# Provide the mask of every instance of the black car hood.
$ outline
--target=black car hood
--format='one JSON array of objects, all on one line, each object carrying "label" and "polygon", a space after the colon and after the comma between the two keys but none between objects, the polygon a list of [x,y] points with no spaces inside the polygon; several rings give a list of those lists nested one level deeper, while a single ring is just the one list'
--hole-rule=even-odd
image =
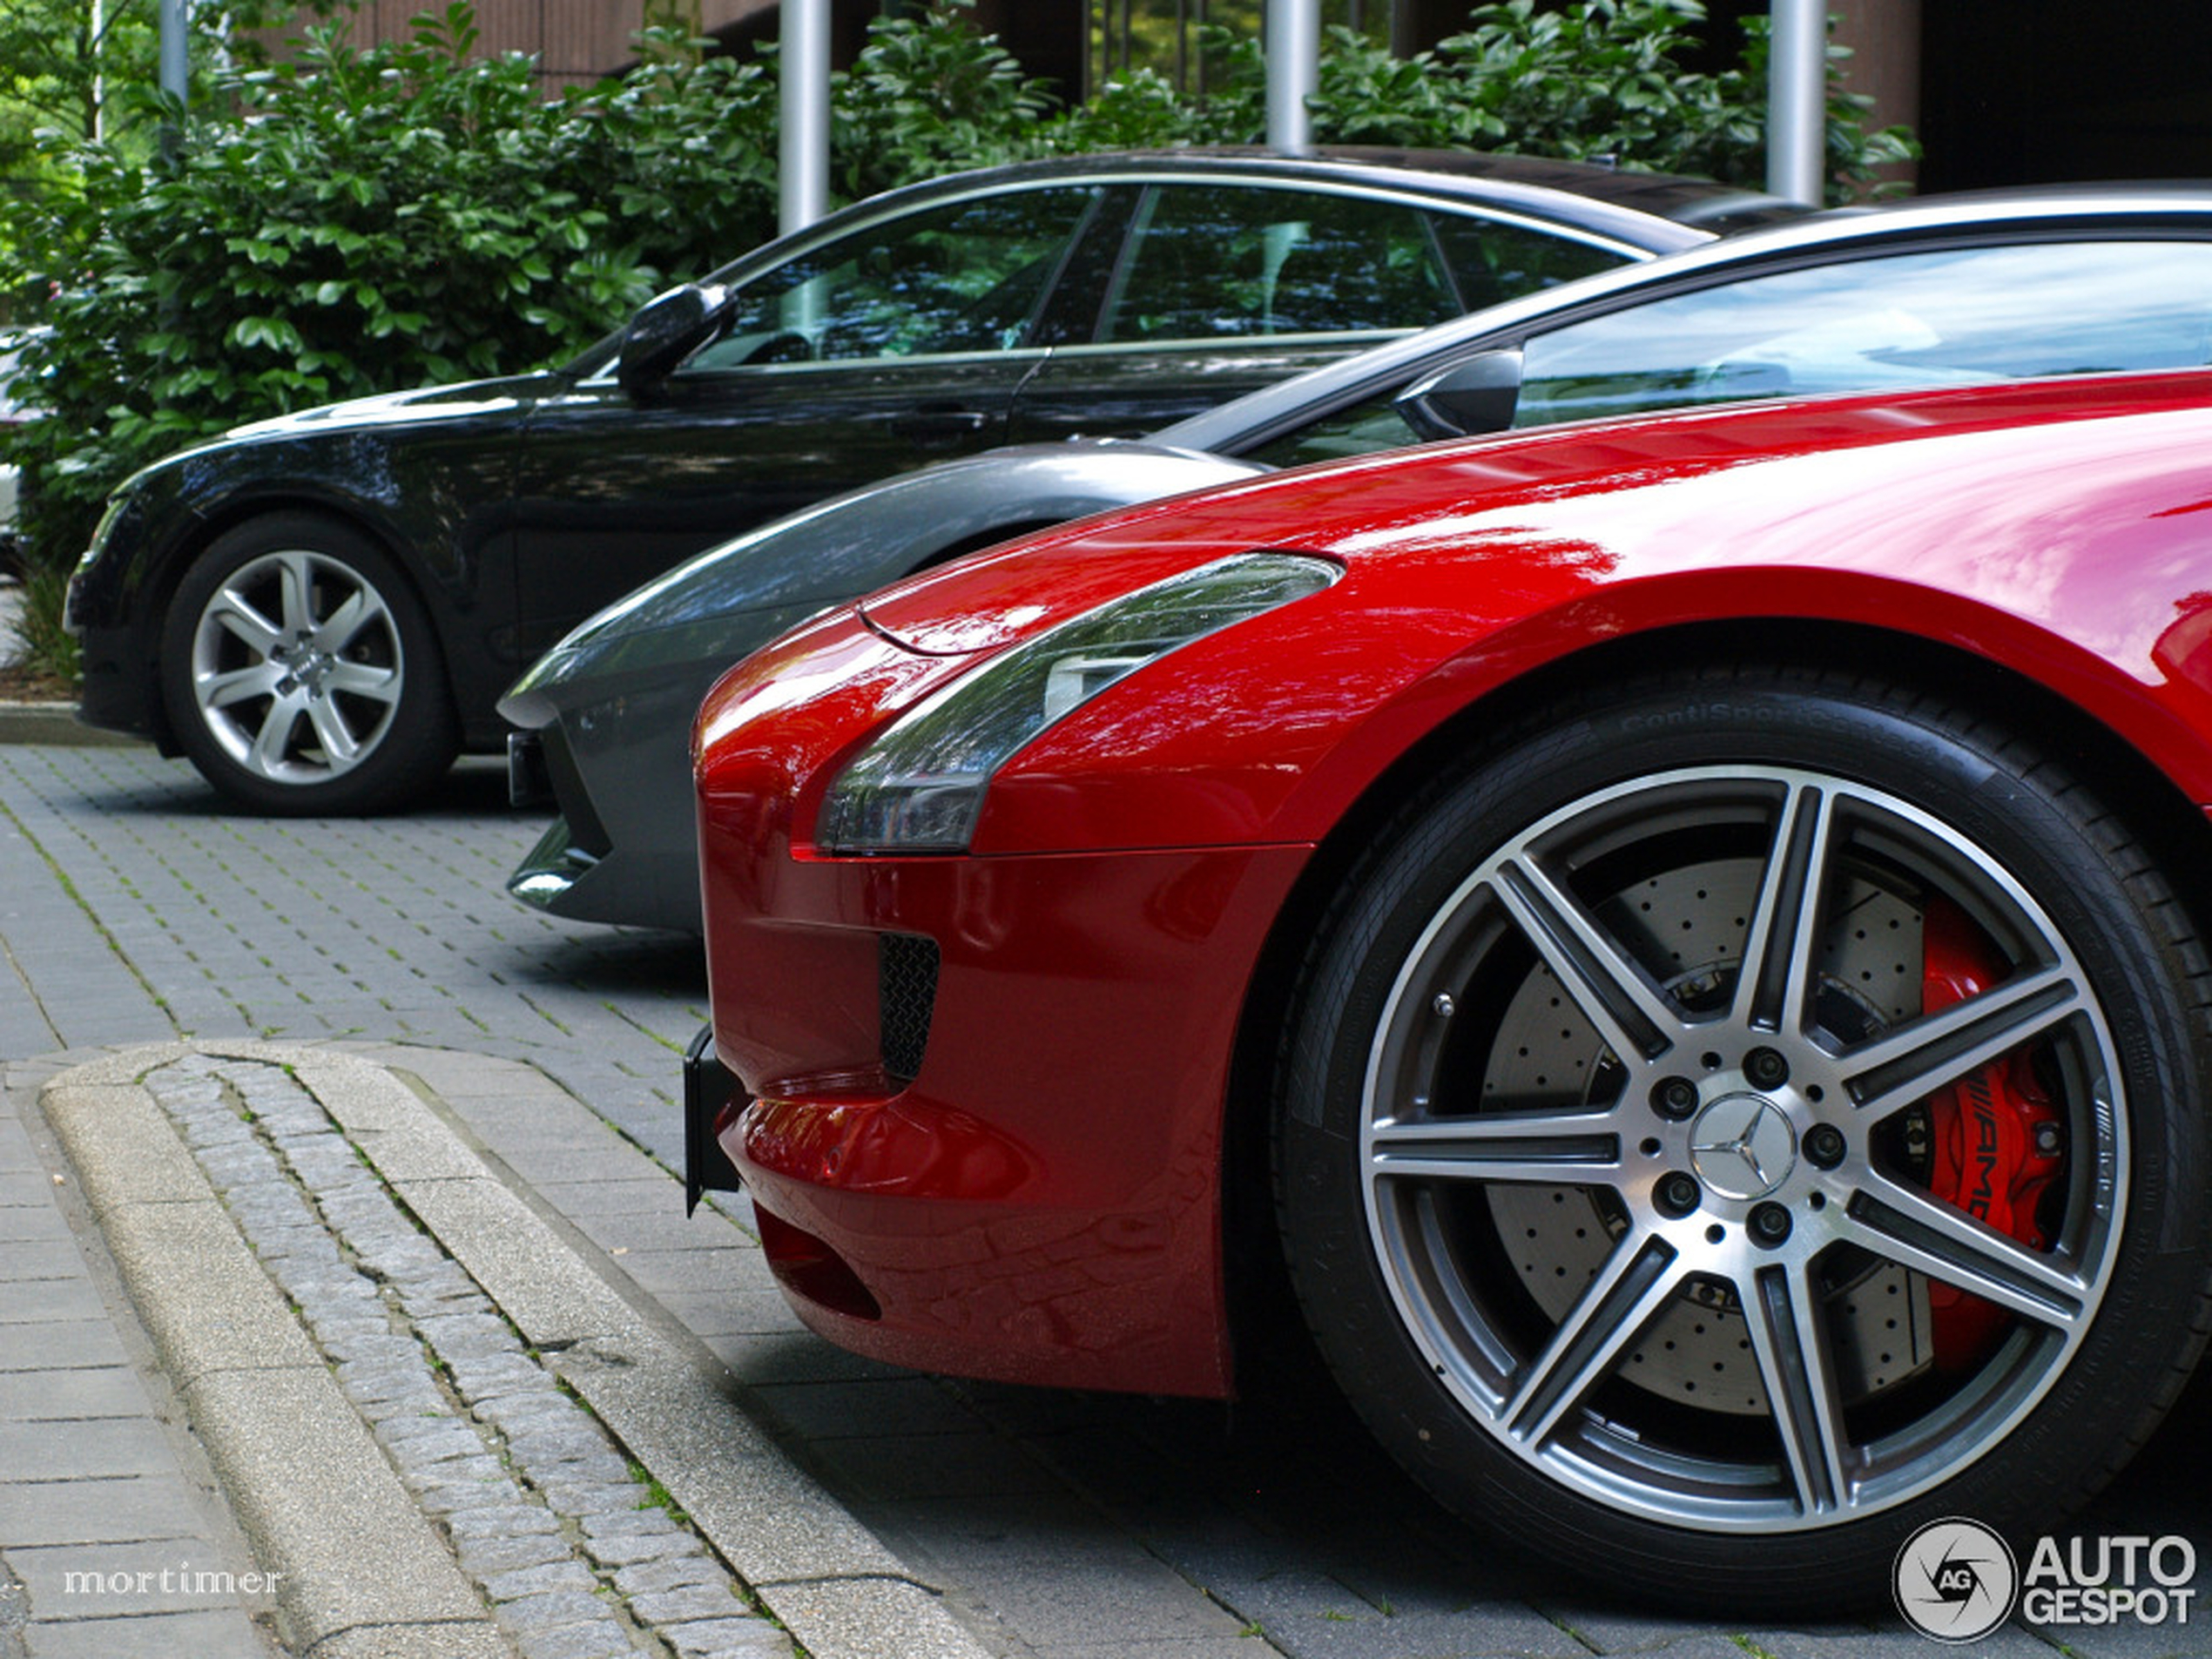
[{"label": "black car hood", "polygon": [[428,421],[450,421],[459,416],[520,412],[541,399],[568,388],[568,376],[550,371],[529,375],[489,379],[367,396],[276,416],[232,429],[221,439],[303,437],[333,430],[384,428]]}]

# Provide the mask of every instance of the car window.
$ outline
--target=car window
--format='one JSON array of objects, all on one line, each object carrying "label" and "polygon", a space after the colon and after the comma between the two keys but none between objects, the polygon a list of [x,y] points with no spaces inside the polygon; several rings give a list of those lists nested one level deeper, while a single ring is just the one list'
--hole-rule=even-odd
[{"label": "car window", "polygon": [[2108,371],[2202,366],[2212,361],[2212,244],[2149,241],[1993,246],[1870,259],[1794,270],[1653,301],[1539,335],[1527,342],[1516,428],[1602,415],[1740,399]]},{"label": "car window", "polygon": [[1624,264],[1629,254],[1530,227],[1470,215],[1435,212],[1430,216],[1443,253],[1459,291],[1460,310],[1475,311],[1522,294]]},{"label": "car window", "polygon": [[1138,212],[1132,247],[1117,272],[1096,338],[1104,342],[1151,342],[1422,327],[1458,314],[1460,307],[1423,211],[1410,205],[1302,190],[1199,184],[1157,185]]},{"label": "car window", "polygon": [[1302,426],[1249,452],[1251,458],[1275,467],[1289,467],[1368,454],[1418,442],[1420,437],[1398,412],[1394,403],[1397,388],[1389,393],[1357,403]]},{"label": "car window", "polygon": [[750,362],[894,358],[927,354],[994,352],[1022,346],[1068,245],[1099,192],[1096,187],[1069,187],[1001,193],[933,208],[862,229],[778,266],[744,287],[728,332],[688,361],[685,372],[725,369]]}]

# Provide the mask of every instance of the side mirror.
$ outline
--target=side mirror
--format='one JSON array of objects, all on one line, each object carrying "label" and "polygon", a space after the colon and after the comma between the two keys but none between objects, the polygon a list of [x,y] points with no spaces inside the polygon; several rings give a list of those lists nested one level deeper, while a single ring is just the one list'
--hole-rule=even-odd
[{"label": "side mirror", "polygon": [[1450,438],[1503,430],[1512,424],[1522,380],[1523,359],[1519,349],[1484,352],[1457,361],[1420,380],[1394,401],[1394,407],[1405,421],[1424,440]]},{"label": "side mirror", "polygon": [[686,284],[659,294],[635,314],[623,333],[616,374],[620,386],[634,397],[650,394],[689,356],[718,335],[732,309],[732,298],[725,287]]}]

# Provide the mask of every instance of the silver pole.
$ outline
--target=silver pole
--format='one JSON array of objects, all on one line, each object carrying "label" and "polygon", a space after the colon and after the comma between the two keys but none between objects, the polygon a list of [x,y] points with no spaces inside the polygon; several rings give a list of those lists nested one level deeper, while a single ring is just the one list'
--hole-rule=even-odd
[{"label": "silver pole", "polygon": [[91,0],[90,24],[90,38],[94,66],[92,82],[89,138],[97,142],[103,138],[105,123],[105,77],[104,73],[105,24],[104,0]]},{"label": "silver pole", "polygon": [[1287,154],[1303,155],[1311,150],[1311,116],[1305,102],[1317,87],[1319,30],[1319,0],[1267,0],[1265,46],[1267,85],[1267,143],[1271,148]]},{"label": "silver pole", "polygon": [[1826,0],[1772,0],[1767,185],[1770,193],[1813,206],[1823,203],[1824,173]]},{"label": "silver pole", "polygon": [[819,220],[827,212],[829,169],[830,0],[784,0],[780,7],[779,65],[779,232],[787,234]]},{"label": "silver pole", "polygon": [[190,0],[160,0],[158,13],[158,80],[161,90],[182,103],[186,97],[188,84],[187,33]]}]

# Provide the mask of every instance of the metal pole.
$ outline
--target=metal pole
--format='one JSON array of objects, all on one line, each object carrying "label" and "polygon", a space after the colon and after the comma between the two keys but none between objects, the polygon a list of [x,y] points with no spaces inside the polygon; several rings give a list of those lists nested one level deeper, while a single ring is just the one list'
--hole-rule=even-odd
[{"label": "metal pole", "polygon": [[1815,206],[1823,203],[1824,177],[1826,0],[1772,0],[1767,185],[1770,193]]},{"label": "metal pole", "polygon": [[1305,102],[1318,86],[1319,0],[1267,0],[1265,46],[1267,87],[1267,143],[1271,148],[1288,154],[1303,155],[1311,150],[1311,116]]},{"label": "metal pole", "polygon": [[829,169],[830,0],[781,0],[779,60],[779,231],[786,235],[815,222],[827,212]]},{"label": "metal pole", "polygon": [[160,0],[158,13],[158,79],[161,91],[182,103],[186,98],[188,84],[187,33],[190,0]]}]

